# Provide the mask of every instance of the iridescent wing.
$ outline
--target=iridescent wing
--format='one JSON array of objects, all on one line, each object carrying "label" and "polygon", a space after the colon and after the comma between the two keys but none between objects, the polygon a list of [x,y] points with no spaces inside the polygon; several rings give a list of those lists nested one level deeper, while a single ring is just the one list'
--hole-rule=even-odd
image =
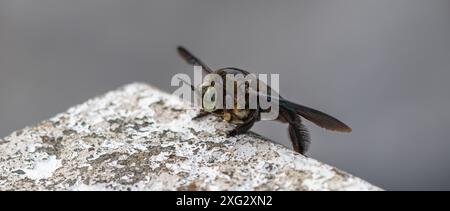
[{"label": "iridescent wing", "polygon": [[[308,120],[321,127],[329,130],[343,132],[350,132],[353,130],[344,123],[337,119],[329,115],[317,110],[289,101],[280,96],[276,97],[268,95],[262,92],[257,92],[257,93],[253,91],[253,94],[257,94],[259,98],[263,97],[271,100],[278,100],[280,108],[283,108],[292,111]],[[269,86],[268,88],[270,91],[271,89]]]},{"label": "iridescent wing", "polygon": [[352,130],[351,128],[344,123],[337,119],[329,115],[317,110],[301,105],[294,103],[284,99],[280,99],[280,106],[291,110],[296,112],[299,115],[321,127],[329,130],[343,132],[351,132]]}]

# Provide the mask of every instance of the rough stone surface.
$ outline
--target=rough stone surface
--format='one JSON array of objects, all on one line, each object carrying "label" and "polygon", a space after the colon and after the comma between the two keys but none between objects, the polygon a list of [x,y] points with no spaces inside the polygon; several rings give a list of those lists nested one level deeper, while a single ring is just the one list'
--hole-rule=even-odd
[{"label": "rough stone surface", "polygon": [[191,120],[199,111],[175,97],[144,84],[134,83],[74,107],[63,113],[32,127],[17,131],[0,141],[0,190],[380,190],[366,182],[332,167],[301,155],[256,134],[250,133],[228,138],[221,134],[231,126],[212,116],[196,121]]}]

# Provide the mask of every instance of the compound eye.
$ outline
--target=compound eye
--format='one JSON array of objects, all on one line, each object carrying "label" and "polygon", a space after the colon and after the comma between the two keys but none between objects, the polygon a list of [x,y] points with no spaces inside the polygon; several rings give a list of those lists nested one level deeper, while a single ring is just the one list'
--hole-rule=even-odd
[{"label": "compound eye", "polygon": [[215,110],[216,102],[216,89],[213,87],[208,87],[204,93],[203,98],[203,109],[207,112],[211,112]]}]

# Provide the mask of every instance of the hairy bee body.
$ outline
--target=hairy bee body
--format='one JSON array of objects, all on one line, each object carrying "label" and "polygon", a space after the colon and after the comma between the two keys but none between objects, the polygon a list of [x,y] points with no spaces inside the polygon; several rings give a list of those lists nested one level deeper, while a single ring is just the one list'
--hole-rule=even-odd
[{"label": "hairy bee body", "polygon": [[[257,116],[259,116],[259,110],[260,112],[259,105],[257,109],[250,109],[249,106],[248,101],[246,101],[245,109],[238,109],[237,102],[238,101],[237,96],[237,85],[235,82],[233,89],[234,91],[233,108],[218,109],[213,112],[219,116],[224,120],[238,126],[246,123],[253,120]],[[231,74],[234,75],[241,74],[245,76],[249,74],[249,72],[237,68],[233,68],[229,67],[230,68],[223,68],[213,72],[221,77],[222,81],[227,81],[226,76]],[[227,87],[223,85],[223,93],[227,96]],[[226,98],[224,95],[222,103],[224,106],[226,103]],[[245,95],[248,99],[249,92],[248,94],[248,89],[247,87]],[[207,80],[205,84],[210,84]]]}]

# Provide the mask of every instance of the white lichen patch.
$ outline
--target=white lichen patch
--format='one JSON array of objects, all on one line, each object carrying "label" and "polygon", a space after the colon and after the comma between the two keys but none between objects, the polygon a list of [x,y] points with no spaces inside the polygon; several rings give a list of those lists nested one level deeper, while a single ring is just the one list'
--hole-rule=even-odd
[{"label": "white lichen patch", "polygon": [[52,176],[55,170],[61,167],[61,162],[54,156],[50,156],[47,160],[36,161],[35,166],[33,169],[28,169],[24,170],[25,174],[25,176],[31,179],[36,180],[44,179],[48,178]]},{"label": "white lichen patch", "polygon": [[198,110],[177,98],[162,92],[145,84],[134,83],[88,101],[37,125],[15,132],[0,142],[0,190],[379,190],[379,188],[335,168],[303,156],[251,132],[227,139],[224,135],[232,126],[212,116],[193,121],[192,117],[198,114]]}]

